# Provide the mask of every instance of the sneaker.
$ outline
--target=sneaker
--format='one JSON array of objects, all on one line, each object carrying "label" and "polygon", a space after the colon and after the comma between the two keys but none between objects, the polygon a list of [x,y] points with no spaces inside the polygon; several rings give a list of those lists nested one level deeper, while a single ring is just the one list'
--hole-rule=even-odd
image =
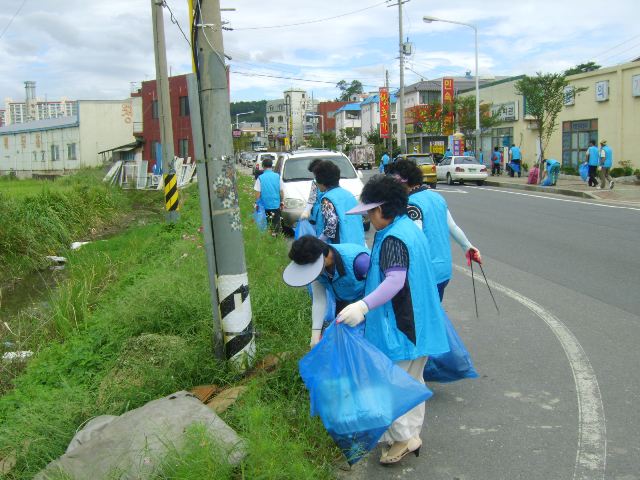
[{"label": "sneaker", "polygon": [[614,181],[612,181],[614,180],[610,181],[609,185],[609,189],[613,189],[614,187]]}]

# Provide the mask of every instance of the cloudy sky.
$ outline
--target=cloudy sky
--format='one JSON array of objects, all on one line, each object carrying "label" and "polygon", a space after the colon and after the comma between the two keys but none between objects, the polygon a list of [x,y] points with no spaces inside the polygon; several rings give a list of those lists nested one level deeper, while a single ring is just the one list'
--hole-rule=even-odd
[{"label": "cloudy sky", "polygon": [[[480,76],[488,76],[559,71],[578,63],[593,60],[605,66],[621,63],[640,56],[640,31],[636,23],[640,17],[640,2],[636,0],[528,0],[460,0],[453,2],[410,0],[404,7],[404,34],[414,46],[414,53],[407,61],[406,83],[449,75],[461,75],[474,68],[473,32],[470,28],[442,23],[425,24],[421,19],[425,15],[477,24],[479,30]],[[236,8],[222,15],[232,30],[224,32],[225,51],[231,58],[231,100],[250,100],[281,97],[283,90],[292,86],[306,89],[318,98],[331,99],[338,94],[335,84],[342,79],[359,79],[369,91],[384,83],[384,71],[388,68],[392,87],[398,85],[398,8],[380,0],[222,0],[222,8]],[[150,0],[0,0],[0,98],[24,99],[24,80],[36,80],[38,97],[82,99],[124,98],[129,95],[131,83],[155,78]],[[169,62],[172,74],[187,73],[191,70],[189,46],[165,8],[165,20]],[[178,23],[188,33],[187,0],[166,0]]]}]

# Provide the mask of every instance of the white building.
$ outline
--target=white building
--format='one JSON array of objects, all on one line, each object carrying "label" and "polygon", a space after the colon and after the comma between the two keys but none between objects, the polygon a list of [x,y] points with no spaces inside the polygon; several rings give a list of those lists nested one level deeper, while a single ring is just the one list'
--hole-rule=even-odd
[{"label": "white building", "polygon": [[[363,139],[365,139],[364,143],[366,143],[366,136],[372,132],[380,132],[380,122],[379,95],[375,94],[368,97],[360,104],[361,108],[361,130]],[[390,104],[389,113],[389,127],[392,132],[397,141],[397,115],[396,111],[397,103],[395,94],[390,94],[389,97]]]},{"label": "white building", "polygon": [[21,177],[30,177],[35,174],[57,175],[84,167],[90,167],[102,164],[103,157],[99,152],[110,150],[134,142],[131,101],[129,99],[120,101],[78,101],[76,115],[9,125],[0,128],[0,175],[5,175],[12,172]]},{"label": "white building", "polygon": [[336,123],[336,134],[338,137],[343,133],[351,132],[353,136],[352,144],[357,145],[362,144],[362,134],[361,111],[361,107],[360,103],[350,103],[340,108],[336,111],[334,116]]},{"label": "white building", "polygon": [[6,98],[3,111],[3,119],[0,123],[0,125],[8,125],[17,124],[40,120],[44,120],[68,116],[77,115],[77,105],[76,101],[69,100],[63,97],[60,101],[48,101],[44,99],[36,97],[36,83],[32,81],[25,81],[25,101],[14,101],[10,98]]},{"label": "white building", "polygon": [[276,142],[282,146],[284,143],[283,139],[289,135],[289,127],[291,130],[291,143],[292,147],[296,147],[302,143],[304,138],[304,132],[305,114],[307,111],[308,104],[311,104],[307,95],[306,91],[292,88],[284,91],[284,99],[272,100],[267,101],[266,108],[266,130],[271,139],[271,143]]}]

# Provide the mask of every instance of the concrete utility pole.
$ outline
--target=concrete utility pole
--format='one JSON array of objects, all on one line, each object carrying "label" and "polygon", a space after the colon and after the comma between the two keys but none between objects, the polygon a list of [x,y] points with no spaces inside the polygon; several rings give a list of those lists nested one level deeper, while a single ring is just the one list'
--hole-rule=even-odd
[{"label": "concrete utility pole", "polygon": [[160,126],[162,153],[162,170],[164,183],[165,205],[167,212],[167,222],[174,222],[179,218],[178,207],[178,190],[175,172],[169,171],[173,168],[174,150],[169,85],[167,73],[167,65],[162,0],[151,0],[153,27],[156,74],[156,85],[158,96],[158,114]]},{"label": "concrete utility pole", "polygon": [[400,146],[401,153],[407,153],[406,146],[404,111],[404,55],[403,32],[403,19],[402,6],[405,0],[398,0],[399,26],[399,56],[400,78],[399,103],[398,118],[399,148]]},{"label": "concrete utility pole", "polygon": [[[192,37],[195,42],[197,82],[191,81],[190,86],[197,87],[201,122],[196,125],[192,116],[195,145],[197,141],[201,144],[196,147],[196,154],[205,238],[210,275],[210,282],[214,307],[214,324],[216,352],[221,355],[223,340],[225,356],[242,368],[249,365],[255,355],[255,343],[239,206],[233,152],[227,69],[225,63],[219,0],[198,0],[192,27],[197,29]],[[190,99],[190,105],[197,101]],[[190,90],[190,98],[194,96]]]}]

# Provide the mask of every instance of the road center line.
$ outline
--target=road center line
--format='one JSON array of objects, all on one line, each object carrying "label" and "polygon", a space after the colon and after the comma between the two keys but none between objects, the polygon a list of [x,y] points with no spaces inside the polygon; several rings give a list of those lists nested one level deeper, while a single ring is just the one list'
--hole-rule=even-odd
[{"label": "road center line", "polygon": [[481,187],[467,186],[480,191],[491,191],[506,194],[525,196],[536,198],[571,203],[576,203],[584,205],[590,205],[608,208],[621,209],[640,211],[640,208],[625,206],[612,205],[592,202],[559,198],[552,197],[541,195],[537,195],[529,193],[515,192],[507,190],[487,187]]},{"label": "road center line", "polygon": [[[564,323],[560,321],[557,317],[537,303],[515,291],[493,281],[489,281],[489,285],[494,289],[504,294],[528,308],[546,323],[563,347],[572,370],[576,390],[578,409],[578,443],[573,480],[603,480],[605,476],[606,464],[606,423],[600,390],[595,373],[584,350],[577,339]],[[454,268],[470,277],[471,273],[469,269],[453,264]]]}]

